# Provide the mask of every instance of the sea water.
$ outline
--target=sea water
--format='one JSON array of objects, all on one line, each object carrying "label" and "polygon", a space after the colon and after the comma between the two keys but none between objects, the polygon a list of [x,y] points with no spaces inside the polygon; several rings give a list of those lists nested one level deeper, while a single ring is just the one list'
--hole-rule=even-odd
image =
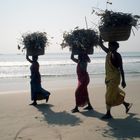
[{"label": "sea water", "polygon": [[[40,72],[42,77],[75,77],[76,75],[76,63],[73,62],[70,58],[71,53],[48,53],[42,56],[39,56]],[[26,59],[26,58],[25,54],[0,54],[0,78],[18,78],[16,77],[22,78],[31,76],[30,75],[30,65],[31,65]],[[125,71],[125,75],[130,77],[134,77],[140,76],[140,52],[121,52],[123,53],[119,53],[122,55],[124,71]],[[105,58],[106,54],[102,52],[97,52],[99,53],[94,53],[93,55],[89,55],[90,59],[91,59],[91,63],[88,64],[88,72],[91,77],[95,77],[95,76],[99,77],[103,77],[105,74]]]}]

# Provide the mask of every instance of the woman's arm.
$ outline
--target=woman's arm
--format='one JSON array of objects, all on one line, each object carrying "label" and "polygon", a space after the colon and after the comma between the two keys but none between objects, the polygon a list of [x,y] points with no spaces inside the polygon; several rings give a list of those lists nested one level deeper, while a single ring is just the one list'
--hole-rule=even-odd
[{"label": "woman's arm", "polygon": [[87,62],[90,63],[91,61],[88,55],[87,56]]},{"label": "woman's arm", "polygon": [[30,56],[26,55],[26,58],[30,63],[34,63],[33,62],[29,57]]},{"label": "woman's arm", "polygon": [[121,84],[124,89],[126,86],[125,77],[123,67],[122,57],[120,61],[121,61],[120,68],[120,70],[122,78],[122,83]]},{"label": "woman's arm", "polygon": [[99,43],[99,44],[103,51],[104,50],[107,54],[109,51],[109,49],[104,46],[103,43],[102,38],[100,36]]},{"label": "woman's arm", "polygon": [[71,57],[71,58],[74,62],[78,63],[78,59],[74,58],[74,54],[72,52]]},{"label": "woman's arm", "polygon": [[118,53],[117,54],[117,60],[119,68],[121,74],[122,80],[121,85],[124,89],[126,86],[125,77],[123,68],[123,64],[121,55]]}]

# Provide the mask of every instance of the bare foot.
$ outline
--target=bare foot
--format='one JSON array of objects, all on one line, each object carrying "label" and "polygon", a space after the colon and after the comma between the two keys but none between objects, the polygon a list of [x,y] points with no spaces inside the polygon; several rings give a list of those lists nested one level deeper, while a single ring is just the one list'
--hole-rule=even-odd
[{"label": "bare foot", "polygon": [[93,107],[92,106],[88,106],[83,109],[85,110],[93,110]]},{"label": "bare foot", "polygon": [[32,102],[34,103],[28,104],[31,105],[36,106],[37,104],[37,102]]},{"label": "bare foot", "polygon": [[46,103],[47,103],[49,99],[49,95],[46,99]]},{"label": "bare foot", "polygon": [[126,113],[128,113],[133,104],[132,103],[128,103],[130,104],[126,107]]},{"label": "bare foot", "polygon": [[75,113],[80,111],[76,108],[74,108],[73,110],[72,108],[72,113]]}]

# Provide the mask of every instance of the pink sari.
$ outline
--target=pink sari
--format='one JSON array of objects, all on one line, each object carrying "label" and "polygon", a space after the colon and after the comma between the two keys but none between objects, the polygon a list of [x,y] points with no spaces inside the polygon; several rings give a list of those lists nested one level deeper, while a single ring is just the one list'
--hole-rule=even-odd
[{"label": "pink sari", "polygon": [[88,91],[87,87],[89,83],[90,80],[89,77],[88,73],[85,71],[84,73],[81,69],[79,64],[78,62],[77,69],[78,82],[78,86],[75,92],[76,104],[78,107],[82,107],[88,104],[89,100]]}]

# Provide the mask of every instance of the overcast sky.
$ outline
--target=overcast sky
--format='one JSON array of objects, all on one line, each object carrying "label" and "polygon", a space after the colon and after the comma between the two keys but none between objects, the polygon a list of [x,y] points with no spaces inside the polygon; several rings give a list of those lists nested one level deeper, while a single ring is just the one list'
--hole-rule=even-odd
[{"label": "overcast sky", "polygon": [[[104,10],[107,8],[110,10],[130,13],[140,15],[140,0],[110,0],[112,3],[112,5],[106,5],[106,0],[0,0],[0,53],[18,53],[17,47],[18,41],[23,33],[30,32],[40,31],[47,32],[50,45],[47,51],[50,52],[56,52],[61,50],[60,44],[62,40],[62,35],[64,31],[69,31],[77,26],[81,28],[86,28],[85,19],[86,15],[88,26],[90,28],[95,28],[98,24],[98,19],[95,15],[91,15],[92,7],[96,7]],[[121,46],[119,51],[140,51],[140,30],[138,31],[134,28],[135,37],[132,32],[128,41],[119,42]]]}]

